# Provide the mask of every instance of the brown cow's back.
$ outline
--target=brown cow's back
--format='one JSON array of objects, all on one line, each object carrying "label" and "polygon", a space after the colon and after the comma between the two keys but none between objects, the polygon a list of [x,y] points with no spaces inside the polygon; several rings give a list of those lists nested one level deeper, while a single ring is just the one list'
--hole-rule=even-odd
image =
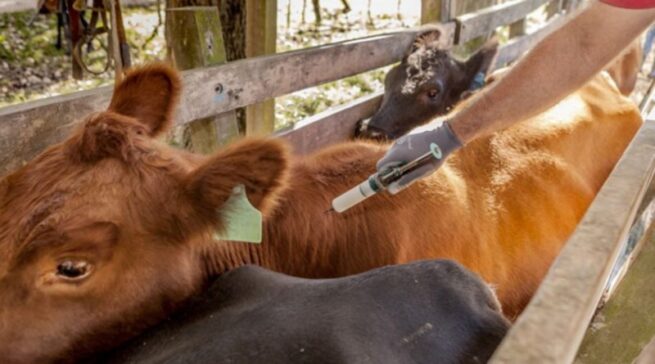
[{"label": "brown cow's back", "polygon": [[396,196],[384,193],[373,197],[343,214],[325,213],[332,199],[373,173],[375,163],[386,150],[386,146],[363,142],[351,142],[335,146],[295,161],[290,186],[273,216],[267,222],[265,241],[261,247],[263,264],[294,275],[313,277],[340,276],[360,272],[380,265],[402,263],[419,259],[446,257],[456,259],[497,287],[499,296],[507,314],[514,317],[525,306],[561,247],[573,230],[641,123],[637,107],[620,94],[605,75],[600,75],[583,88],[546,113],[499,133],[472,143],[453,155],[437,173]]}]

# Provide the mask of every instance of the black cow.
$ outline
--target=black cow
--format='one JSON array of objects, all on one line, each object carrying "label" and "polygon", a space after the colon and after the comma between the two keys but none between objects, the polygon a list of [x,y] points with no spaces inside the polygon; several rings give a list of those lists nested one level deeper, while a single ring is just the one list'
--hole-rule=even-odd
[{"label": "black cow", "polygon": [[382,140],[398,138],[418,126],[427,123],[437,116],[445,113],[473,90],[483,87],[486,74],[492,67],[498,51],[498,43],[492,39],[466,61],[460,61],[453,57],[449,51],[443,49],[440,40],[441,30],[433,29],[421,33],[416,39],[411,49],[401,63],[390,70],[385,79],[385,93],[379,110],[369,119],[358,122],[355,131],[355,137]]},{"label": "black cow", "polygon": [[453,261],[435,260],[380,268],[360,274],[343,278],[315,280],[297,278],[273,272],[254,266],[246,266],[227,273],[218,278],[209,289],[178,314],[116,352],[103,356],[102,362],[115,363],[392,363],[482,363],[487,361],[508,330],[509,324],[502,314],[494,294],[478,277]]}]

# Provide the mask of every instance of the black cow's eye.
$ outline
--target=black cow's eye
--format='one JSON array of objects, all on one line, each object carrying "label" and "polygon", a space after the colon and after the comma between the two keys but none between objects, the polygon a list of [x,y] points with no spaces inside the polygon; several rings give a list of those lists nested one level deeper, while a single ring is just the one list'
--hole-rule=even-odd
[{"label": "black cow's eye", "polygon": [[89,274],[90,270],[90,266],[87,262],[83,261],[79,261],[65,260],[67,261],[60,262],[57,266],[57,275],[63,278],[71,280],[76,280],[81,279],[85,277]]},{"label": "black cow's eye", "polygon": [[436,98],[439,94],[439,90],[437,88],[433,88],[427,91],[429,92],[427,93],[428,97],[432,98]]}]

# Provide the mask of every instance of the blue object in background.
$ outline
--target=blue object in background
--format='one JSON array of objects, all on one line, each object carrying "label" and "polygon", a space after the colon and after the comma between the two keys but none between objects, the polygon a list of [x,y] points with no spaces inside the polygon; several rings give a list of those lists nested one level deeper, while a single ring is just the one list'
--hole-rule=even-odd
[{"label": "blue object in background", "polygon": [[[651,26],[647,32],[645,42],[643,47],[643,51],[642,68],[652,48],[653,43],[655,40],[655,24]],[[654,61],[649,77],[654,78],[655,78],[655,63]]]}]

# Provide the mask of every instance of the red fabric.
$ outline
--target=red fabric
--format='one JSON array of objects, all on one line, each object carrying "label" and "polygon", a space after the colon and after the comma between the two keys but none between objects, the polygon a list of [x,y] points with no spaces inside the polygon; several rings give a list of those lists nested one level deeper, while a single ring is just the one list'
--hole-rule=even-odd
[{"label": "red fabric", "polygon": [[623,8],[636,9],[655,8],[655,0],[600,0],[609,5]]}]

